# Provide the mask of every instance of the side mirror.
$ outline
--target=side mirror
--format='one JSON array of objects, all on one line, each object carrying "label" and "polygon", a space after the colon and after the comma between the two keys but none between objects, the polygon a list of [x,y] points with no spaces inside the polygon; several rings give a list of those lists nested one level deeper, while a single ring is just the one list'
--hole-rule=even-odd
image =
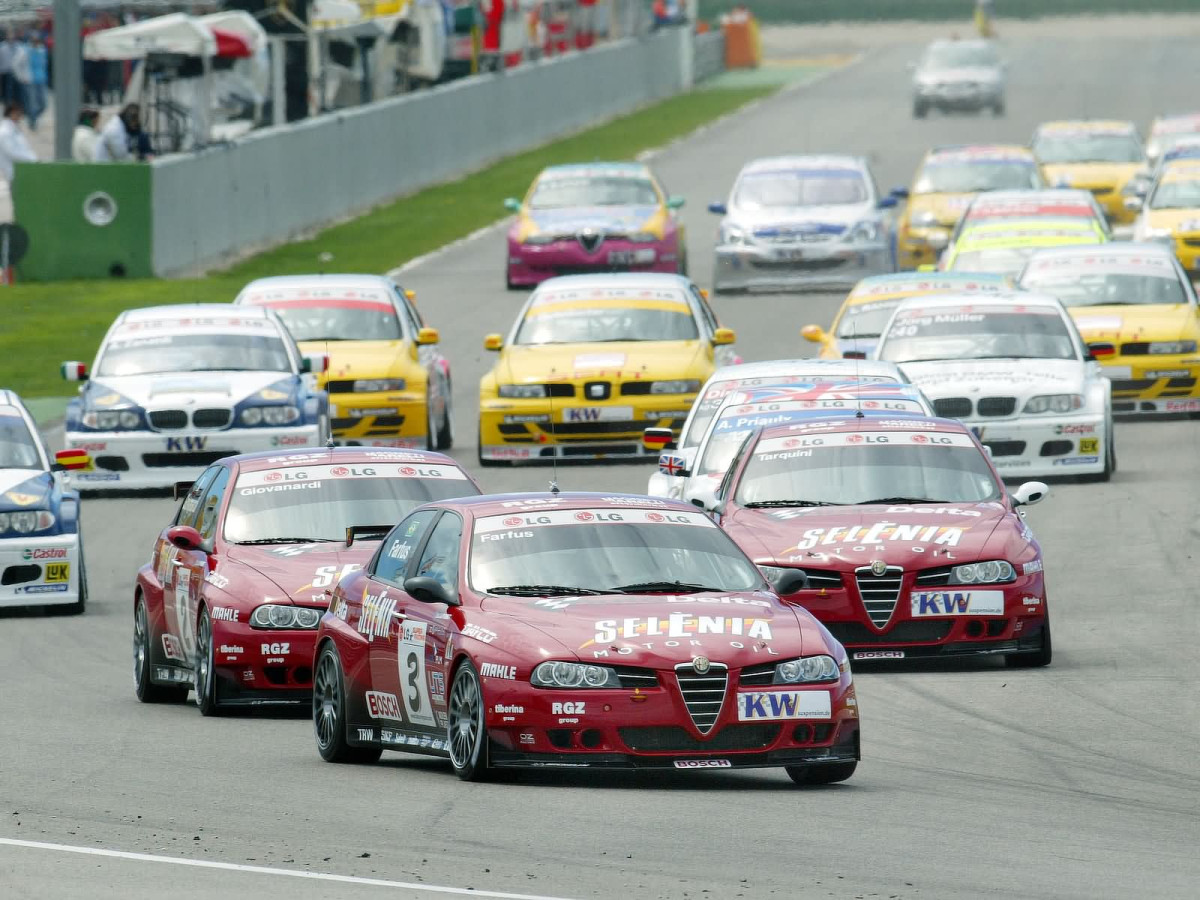
[{"label": "side mirror", "polygon": [[687,491],[687,501],[697,507],[706,511],[717,511],[721,504],[717,494],[717,485],[696,485]]},{"label": "side mirror", "polygon": [[87,381],[89,377],[86,365],[78,361],[68,361],[61,364],[61,374],[64,379],[71,382],[83,382]]},{"label": "side mirror", "polygon": [[724,215],[728,213],[727,206],[724,202],[715,201],[709,203],[707,208],[710,213]]},{"label": "side mirror", "polygon": [[1014,504],[1020,506],[1033,505],[1046,498],[1049,492],[1049,487],[1044,483],[1036,481],[1022,483],[1011,495]]},{"label": "side mirror", "polygon": [[825,338],[825,331],[818,325],[814,324],[810,324],[803,327],[800,332],[802,337],[807,340],[814,343],[821,343]]},{"label": "side mirror", "polygon": [[895,187],[890,191],[890,195],[895,197],[898,199],[907,199],[910,195],[909,189],[905,187]]},{"label": "side mirror", "polygon": [[505,199],[503,202],[504,207],[511,212],[519,212],[521,208],[521,203],[518,199],[509,197]]},{"label": "side mirror", "polygon": [[503,339],[502,335],[494,333],[485,336],[483,344],[484,349],[490,351],[498,351],[502,349],[503,345]]},{"label": "side mirror", "polygon": [[66,449],[55,452],[55,462],[52,468],[56,471],[68,471],[90,469],[92,464],[91,456],[85,451],[77,449]]},{"label": "side mirror", "polygon": [[688,468],[688,461],[684,456],[668,453],[663,453],[659,459],[659,472],[669,477],[686,477],[690,475],[690,471]]},{"label": "side mirror", "polygon": [[1124,197],[1123,206],[1127,211],[1136,212],[1142,209],[1144,201],[1140,196],[1135,194]]},{"label": "side mirror", "polygon": [[1098,360],[1102,357],[1114,356],[1116,353],[1115,345],[1109,342],[1093,342],[1086,344],[1086,348],[1092,359]]},{"label": "side mirror", "polygon": [[702,297],[706,300],[708,300],[710,296],[709,290],[705,288],[699,288],[699,291]]},{"label": "side mirror", "polygon": [[460,599],[452,594],[436,579],[426,576],[414,576],[405,580],[404,589],[409,595],[420,602],[427,603],[443,603],[449,606],[457,606],[462,605]]},{"label": "side mirror", "polygon": [[720,327],[713,332],[712,345],[726,345],[733,344],[736,340],[736,333],[732,329]]},{"label": "side mirror", "polygon": [[877,204],[878,209],[889,209],[897,207],[899,202],[897,197],[889,195],[880,199]]},{"label": "side mirror", "polygon": [[307,354],[302,358],[300,368],[300,373],[311,373],[315,374],[327,372],[330,359],[328,354],[319,353],[317,354]]},{"label": "side mirror", "polygon": [[681,209],[685,204],[685,198],[675,195],[667,197],[666,204],[669,209]]},{"label": "side mirror", "polygon": [[670,428],[649,427],[644,430],[642,443],[644,448],[650,451],[659,451],[674,447],[674,435]]},{"label": "side mirror", "polygon": [[431,345],[439,343],[440,337],[440,333],[436,328],[428,327],[422,327],[418,333],[417,340],[417,345]]},{"label": "side mirror", "polygon": [[785,568],[777,578],[772,582],[772,586],[777,594],[781,596],[790,595],[808,588],[808,576],[802,569],[790,568]]},{"label": "side mirror", "polygon": [[181,500],[189,493],[194,485],[194,481],[179,481],[174,483],[173,488],[173,500]]},{"label": "side mirror", "polygon": [[405,289],[403,292],[406,299],[411,302],[415,303],[416,299],[416,294],[415,290],[409,289]]},{"label": "side mirror", "polygon": [[166,535],[169,542],[176,547],[183,550],[195,550],[200,548],[203,542],[200,534],[194,527],[186,525],[175,525],[167,530]]}]

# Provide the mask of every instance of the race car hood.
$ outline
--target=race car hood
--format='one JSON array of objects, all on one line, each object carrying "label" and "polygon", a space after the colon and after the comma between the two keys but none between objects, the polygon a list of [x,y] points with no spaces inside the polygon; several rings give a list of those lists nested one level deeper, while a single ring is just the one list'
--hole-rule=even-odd
[{"label": "race car hood", "polygon": [[721,525],[758,563],[819,567],[850,571],[880,558],[890,565],[927,567],[988,558],[990,538],[1008,515],[999,502],[934,505],[930,504],[766,509],[732,508]]},{"label": "race car hood", "polygon": [[[327,587],[331,589],[337,584],[336,575],[349,565],[364,566],[378,545],[375,541],[356,541],[350,549],[340,542],[255,546],[229,545],[223,566],[220,561],[214,571],[233,582],[240,577],[261,577],[274,585],[280,595],[287,597],[290,602],[306,605],[328,605],[328,597],[323,593]],[[319,569],[332,574],[331,580],[325,580],[321,586],[313,587]]]},{"label": "race car hood", "polygon": [[740,207],[730,213],[730,221],[739,227],[750,230],[756,238],[772,238],[790,235],[801,235],[814,233],[835,236],[842,234],[846,229],[867,217],[872,211],[871,204],[866,203],[827,205],[790,208],[776,207],[764,210],[747,210]]},{"label": "race car hood", "polygon": [[929,227],[920,220],[927,214],[932,214],[940,226],[950,228],[956,225],[966,209],[977,195],[973,193],[930,193],[914,194],[910,196],[906,216],[911,227]]},{"label": "race car hood", "polygon": [[[1084,363],[1073,360],[1035,359],[1000,359],[996,360],[957,360],[903,363],[900,370],[932,400],[948,396],[994,396],[1000,394],[1015,396],[1020,399],[1042,394],[1083,393],[1086,376]],[[1024,405],[1018,401],[1018,410]]]},{"label": "race car hood", "polygon": [[1144,169],[1144,164],[1138,163],[1079,162],[1079,163],[1047,164],[1041,166],[1044,179],[1049,186],[1060,188],[1090,189],[1094,188],[1119,189],[1125,186],[1132,177]]},{"label": "race car hood", "polygon": [[510,345],[503,355],[497,374],[499,383],[537,383],[549,381],[569,381],[594,377],[619,378],[623,381],[639,378],[656,379],[704,378],[709,374],[707,369],[701,372],[696,367],[704,354],[705,346],[698,340],[686,341],[636,341],[595,344]]},{"label": "race car hood", "polygon": [[317,354],[326,353],[330,356],[329,368],[321,382],[328,380],[350,380],[358,378],[379,378],[396,376],[404,363],[413,361],[407,352],[406,342],[399,340],[376,341],[365,340],[343,342],[307,341],[298,343],[303,354]]},{"label": "race car hood", "polygon": [[1085,342],[1107,342],[1116,344],[1135,341],[1174,341],[1183,338],[1195,338],[1200,330],[1200,319],[1189,304],[1156,305],[1131,306],[1089,306],[1068,309]]},{"label": "race car hood", "polygon": [[526,211],[518,224],[528,233],[545,232],[572,236],[588,228],[603,233],[629,233],[644,230],[660,215],[661,206],[633,206],[611,206],[570,208]]},{"label": "race car hood", "polygon": [[527,627],[534,627],[576,654],[579,659],[667,670],[700,654],[733,667],[737,667],[824,651],[825,643],[817,624],[767,592],[729,594],[707,592],[676,595],[657,594],[538,598],[486,597],[483,602],[484,610],[512,615],[515,603],[523,605],[517,618]]},{"label": "race car hood", "polygon": [[0,469],[0,512],[17,511],[25,509],[50,509],[52,499],[53,477],[50,473],[18,468],[19,469]]},{"label": "race car hood", "polygon": [[1145,225],[1153,229],[1168,229],[1172,231],[1185,232],[1200,231],[1200,208],[1165,208],[1147,210]]},{"label": "race car hood", "polygon": [[154,409],[188,406],[199,408],[206,406],[231,406],[282,380],[294,378],[293,373],[274,371],[250,371],[228,372],[223,371],[154,375],[120,376],[100,376],[84,385],[84,404],[103,409],[116,404],[100,402],[108,395],[118,394],[140,407]]}]

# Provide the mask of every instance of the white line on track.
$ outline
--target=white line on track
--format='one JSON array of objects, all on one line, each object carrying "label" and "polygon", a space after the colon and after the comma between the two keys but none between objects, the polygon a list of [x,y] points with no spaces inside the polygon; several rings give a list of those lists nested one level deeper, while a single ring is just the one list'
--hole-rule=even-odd
[{"label": "white line on track", "polygon": [[0,838],[0,844],[21,848],[106,857],[129,860],[266,875],[291,877],[314,880],[420,891],[434,893],[487,898],[494,900],[568,900],[564,898],[461,888],[352,876],[183,858],[53,843]]}]

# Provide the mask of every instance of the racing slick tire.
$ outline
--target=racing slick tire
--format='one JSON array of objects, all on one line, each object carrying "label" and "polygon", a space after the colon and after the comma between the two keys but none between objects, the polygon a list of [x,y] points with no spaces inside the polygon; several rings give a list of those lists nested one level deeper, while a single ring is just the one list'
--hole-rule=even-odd
[{"label": "racing slick tire", "polygon": [[313,682],[313,711],[314,733],[319,754],[327,762],[364,764],[378,761],[382,753],[382,747],[358,747],[349,745],[346,740],[346,700],[343,669],[336,649],[332,643],[327,641],[322,647],[317,659]]},{"label": "racing slick tire", "polygon": [[912,113],[913,117],[918,119],[926,117],[928,112],[928,105],[918,102],[913,103]]},{"label": "racing slick tire", "polygon": [[465,781],[485,781],[493,777],[493,772],[488,765],[488,740],[484,714],[483,688],[477,672],[470,659],[464,659],[455,672],[450,691],[447,729],[451,763],[456,776]]},{"label": "racing slick tire", "polygon": [[1052,642],[1049,617],[1047,613],[1042,630],[1042,647],[1036,651],[1011,654],[1004,656],[1006,666],[1010,668],[1030,668],[1043,667],[1050,664],[1052,660]]},{"label": "racing slick tire", "polygon": [[194,671],[194,688],[196,706],[204,717],[221,715],[217,686],[217,676],[215,670],[211,619],[207,608],[202,607],[196,629],[196,655]]},{"label": "racing slick tire", "polygon": [[446,399],[443,405],[443,413],[441,422],[438,429],[435,450],[448,450],[453,447],[454,439],[452,404],[450,398],[452,387],[448,379],[446,385]]},{"label": "racing slick tire", "polygon": [[857,760],[851,762],[794,766],[785,767],[786,772],[795,783],[801,785],[811,785],[830,784],[848,780],[855,772],[858,764]]},{"label": "racing slick tire", "polygon": [[187,701],[188,688],[173,685],[167,686],[152,683],[150,672],[151,659],[148,617],[143,597],[138,596],[135,603],[133,647],[134,671],[134,683],[136,696],[142,703],[178,703]]}]

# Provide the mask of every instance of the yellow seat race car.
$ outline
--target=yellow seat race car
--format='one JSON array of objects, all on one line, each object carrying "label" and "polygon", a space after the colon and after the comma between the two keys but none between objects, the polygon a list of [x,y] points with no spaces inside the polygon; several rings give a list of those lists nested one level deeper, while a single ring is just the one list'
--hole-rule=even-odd
[{"label": "yellow seat race car", "polygon": [[1011,279],[1001,275],[957,272],[900,273],[868,277],[859,282],[844,301],[828,331],[815,324],[806,325],[800,332],[804,338],[821,346],[817,357],[824,359],[870,359],[895,307],[907,298],[942,293],[999,292],[1012,289]]},{"label": "yellow seat race car", "polygon": [[1200,277],[1200,159],[1183,157],[1163,164],[1146,199],[1144,207],[1134,226],[1134,240],[1160,242],[1173,249],[1180,262],[1193,280]]},{"label": "yellow seat race car", "polygon": [[1107,234],[1089,222],[1070,219],[1047,219],[1031,218],[988,223],[968,227],[944,255],[939,265],[942,270],[975,273],[990,273],[1016,277],[1023,268],[1029,257],[1038,250],[1049,247],[1102,244],[1109,240]]},{"label": "yellow seat race car", "polygon": [[1152,122],[1146,146],[1146,155],[1151,166],[1155,166],[1165,154],[1181,139],[1200,134],[1200,113],[1158,115]]},{"label": "yellow seat race car", "polygon": [[1046,183],[1054,187],[1083,189],[1093,193],[1111,224],[1128,225],[1134,221],[1136,210],[1130,208],[1125,201],[1136,194],[1147,166],[1145,152],[1133,122],[1113,120],[1065,120],[1041,124],[1035,132],[1032,147]]},{"label": "yellow seat race car", "polygon": [[646,427],[680,429],[701,386],[719,366],[740,362],[733,352],[734,331],[721,327],[701,291],[685,276],[648,273],[559,277],[541,284],[524,304],[507,338],[495,333],[485,338],[484,349],[500,352],[494,367],[480,381],[479,459],[482,465],[559,458],[658,456],[660,450],[643,447],[642,438]]},{"label": "yellow seat race car", "polygon": [[1043,250],[1032,256],[1019,279],[1020,288],[1057,296],[1070,312],[1091,352],[1112,384],[1112,411],[1127,414],[1184,413],[1200,414],[1200,310],[1192,284],[1168,245],[1113,242],[1100,248],[1072,247]]},{"label": "yellow seat race car", "polygon": [[331,274],[260,278],[245,286],[234,301],[238,304],[264,306],[275,310],[303,352],[329,354],[329,369],[316,375],[317,386],[329,393],[332,436],[336,442],[346,445],[439,449],[449,449],[454,441],[450,364],[435,346],[439,340],[438,330],[425,326],[410,293],[402,290],[386,277],[373,275]]},{"label": "yellow seat race car", "polygon": [[983,144],[933,148],[925,155],[910,189],[907,206],[899,222],[897,236],[897,260],[899,269],[915,269],[923,265],[935,263],[964,211],[979,193],[994,190],[1041,188],[1042,181],[1035,158],[1029,149],[1018,145],[998,144]]}]

